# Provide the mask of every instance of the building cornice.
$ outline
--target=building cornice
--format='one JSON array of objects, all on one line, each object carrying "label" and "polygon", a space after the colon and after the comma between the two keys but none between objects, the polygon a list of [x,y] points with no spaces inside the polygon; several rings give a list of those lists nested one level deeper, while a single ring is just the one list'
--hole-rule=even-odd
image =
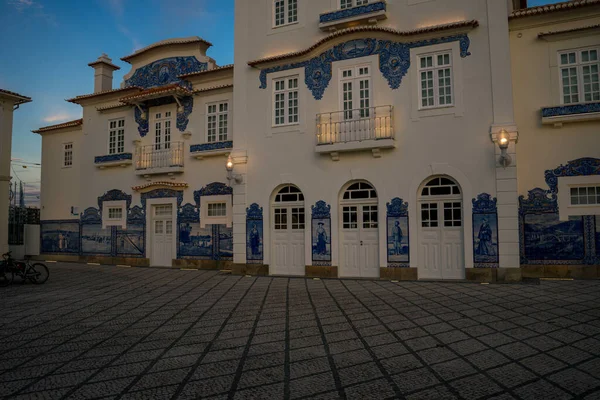
[{"label": "building cornice", "polygon": [[203,76],[218,72],[226,71],[230,70],[233,71],[234,67],[233,63],[228,65],[224,65],[224,66],[217,67],[203,71],[201,71],[185,74],[179,75],[176,77],[183,79],[189,78],[190,77]]},{"label": "building cornice", "polygon": [[163,97],[171,95],[182,96],[188,96],[192,94],[192,91],[187,89],[177,84],[168,85],[144,90],[140,92],[120,98],[119,101],[122,103],[133,104],[159,97]]},{"label": "building cornice", "polygon": [[548,40],[550,41],[561,37],[573,35],[588,34],[595,31],[600,31],[600,24],[585,26],[571,29],[561,30],[552,31],[539,33],[538,36],[539,39]]},{"label": "building cornice", "polygon": [[192,92],[195,94],[197,94],[212,91],[222,89],[233,88],[234,85],[232,84],[222,84],[224,85],[219,85],[210,87],[197,89]]},{"label": "building cornice", "polygon": [[59,124],[44,127],[40,128],[31,132],[35,133],[40,134],[67,128],[82,126],[83,124],[83,119],[78,119],[76,120],[70,121]]},{"label": "building cornice", "polygon": [[132,190],[139,192],[146,193],[156,189],[167,189],[182,190],[190,186],[184,182],[177,182],[159,181],[156,182],[152,182],[137,186],[132,187]]},{"label": "building cornice", "polygon": [[109,90],[95,93],[77,96],[74,98],[68,99],[65,101],[77,104],[81,104],[82,101],[111,95],[116,94],[120,94],[126,92],[132,92],[134,91],[139,92],[144,89],[139,87],[134,86],[130,86],[132,87],[113,89]]},{"label": "building cornice", "polygon": [[160,41],[145,47],[127,56],[121,58],[121,60],[130,63],[130,60],[136,57],[153,49],[166,46],[173,45],[183,44],[200,43],[210,48],[213,44],[197,36],[194,36],[186,38],[177,38]]},{"label": "building cornice", "polygon": [[467,28],[471,29],[476,27],[480,24],[475,20],[469,20],[440,25],[436,25],[407,31],[399,31],[388,27],[368,26],[353,27],[340,30],[322,39],[310,47],[306,49],[294,52],[266,58],[250,61],[248,65],[254,67],[260,65],[304,56],[311,53],[328,42],[332,41],[341,37],[357,33],[380,33],[389,34],[400,37],[409,38],[416,36],[440,32],[449,31]]}]

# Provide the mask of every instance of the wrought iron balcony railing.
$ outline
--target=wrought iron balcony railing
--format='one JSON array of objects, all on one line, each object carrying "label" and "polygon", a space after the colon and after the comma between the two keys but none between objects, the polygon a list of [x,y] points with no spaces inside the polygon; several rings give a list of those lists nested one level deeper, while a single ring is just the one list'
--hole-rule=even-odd
[{"label": "wrought iron balcony railing", "polygon": [[141,170],[148,171],[160,169],[162,170],[172,168],[180,168],[184,166],[184,142],[171,142],[169,143],[163,143],[159,145],[152,145],[140,146],[136,148],[135,157],[135,164],[136,170]]},{"label": "wrought iron balcony railing", "polygon": [[342,143],[359,142],[369,140],[394,139],[393,106],[379,106],[366,108],[318,114],[316,120],[317,145],[322,145]]}]

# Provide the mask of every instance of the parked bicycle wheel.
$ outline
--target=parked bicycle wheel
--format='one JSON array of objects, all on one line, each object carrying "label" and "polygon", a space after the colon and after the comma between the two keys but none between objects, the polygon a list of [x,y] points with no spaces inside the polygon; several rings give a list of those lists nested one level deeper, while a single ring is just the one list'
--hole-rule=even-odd
[{"label": "parked bicycle wheel", "polygon": [[6,264],[2,264],[1,266],[0,264],[0,287],[4,287],[9,285],[13,282],[14,276],[13,271],[9,269],[7,265]]},{"label": "parked bicycle wheel", "polygon": [[46,282],[48,280],[49,276],[49,271],[45,264],[39,263],[34,263],[31,268],[35,273],[35,275],[33,275],[31,279],[34,283],[38,284],[42,284]]}]

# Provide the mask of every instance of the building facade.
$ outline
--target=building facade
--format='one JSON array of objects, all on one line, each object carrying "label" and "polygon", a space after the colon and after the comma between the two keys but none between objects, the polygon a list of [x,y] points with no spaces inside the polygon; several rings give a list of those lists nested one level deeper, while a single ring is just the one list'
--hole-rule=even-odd
[{"label": "building facade", "polygon": [[[305,276],[407,279],[448,279],[519,280],[530,265],[527,254],[556,250],[557,243],[547,248],[545,234],[529,233],[538,217],[524,216],[527,199],[518,197],[540,184],[533,175],[564,158],[585,159],[586,172],[596,164],[600,141],[592,132],[594,121],[577,122],[576,126],[589,126],[590,133],[564,133],[561,140],[572,142],[570,153],[554,140],[542,144],[553,150],[542,151],[533,138],[556,128],[533,116],[543,107],[557,103],[551,95],[540,99],[526,86],[543,75],[528,76],[524,66],[548,60],[542,41],[527,40],[529,21],[539,30],[538,17],[548,21],[548,33],[574,13],[588,14],[596,5],[544,12],[540,17],[538,8],[524,9],[521,1],[457,0],[450,5],[440,0],[375,1],[264,0],[259,2],[235,1],[235,66],[220,67],[205,54],[211,44],[197,37],[161,41],[121,59],[132,66],[118,89],[112,89],[112,72],[119,68],[105,54],[89,65],[95,70],[95,93],[68,100],[83,106],[83,119],[38,130],[43,139],[42,208],[42,252],[47,257],[159,266],[190,266],[230,268],[239,273]],[[556,240],[566,246],[577,245],[577,224],[563,229]],[[595,247],[577,266],[598,269]],[[590,34],[594,16],[561,29],[581,28]],[[585,210],[584,223],[591,224],[595,210]],[[554,152],[553,161],[542,156]]]},{"label": "building facade", "polygon": [[10,171],[13,119],[13,112],[19,108],[21,104],[31,102],[31,98],[6,90],[0,89],[0,255],[5,253],[9,250],[8,239],[9,198],[11,175]]}]

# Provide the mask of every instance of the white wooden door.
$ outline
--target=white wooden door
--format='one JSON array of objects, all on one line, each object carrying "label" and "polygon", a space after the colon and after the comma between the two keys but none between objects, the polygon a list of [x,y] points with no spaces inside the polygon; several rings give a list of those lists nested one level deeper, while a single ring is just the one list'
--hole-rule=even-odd
[{"label": "white wooden door", "polygon": [[297,275],[301,276],[305,275],[305,242],[304,238],[305,232],[305,211],[303,206],[274,206],[272,218],[273,223],[272,232],[272,261],[269,267],[271,275]]},{"label": "white wooden door", "polygon": [[172,261],[174,257],[173,252],[173,238],[174,234],[173,211],[172,205],[153,205],[152,232],[152,248],[151,252],[152,256],[152,266],[172,266]]},{"label": "white wooden door", "polygon": [[419,279],[464,279],[465,275],[462,210],[462,201],[432,201],[420,203],[419,268]]},{"label": "white wooden door", "polygon": [[342,277],[356,277],[375,278],[379,277],[379,248],[378,225],[378,206],[375,204],[360,204],[354,205],[342,206],[342,230],[340,261],[340,271],[339,275]]}]

